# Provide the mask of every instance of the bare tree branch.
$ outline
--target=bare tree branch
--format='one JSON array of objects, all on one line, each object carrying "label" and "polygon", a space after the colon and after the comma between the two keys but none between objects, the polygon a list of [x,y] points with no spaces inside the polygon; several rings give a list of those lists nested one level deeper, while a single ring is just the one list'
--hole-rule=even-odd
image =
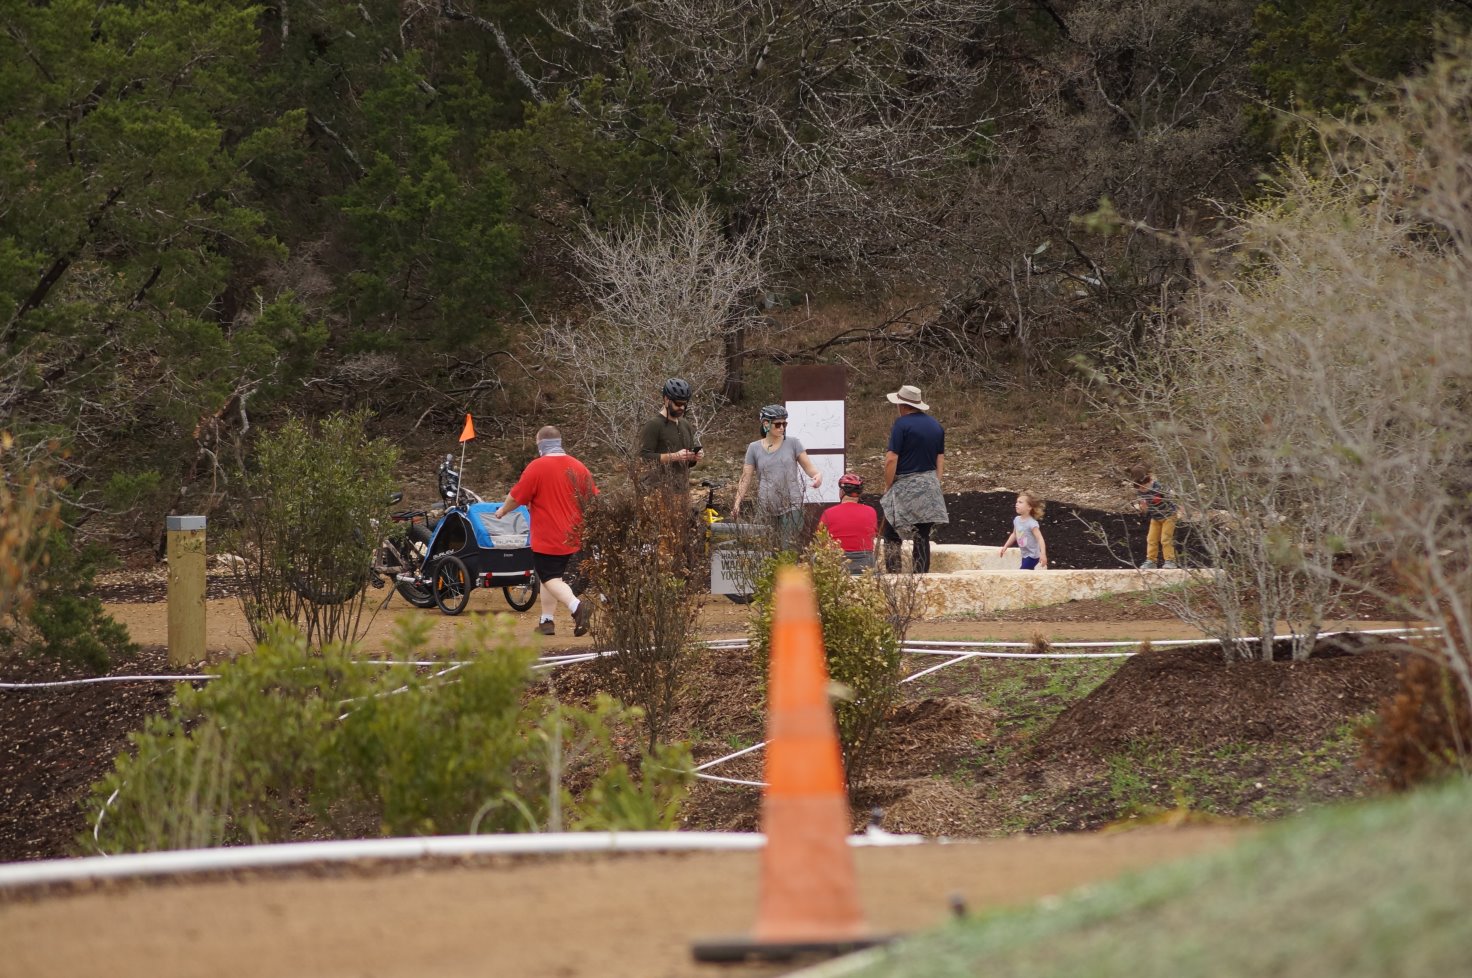
[{"label": "bare tree branch", "polygon": [[449,0],[441,0],[440,7],[441,15],[447,19],[467,22],[491,34],[496,44],[512,73],[538,103],[544,103],[546,99],[539,86],[526,71],[509,43],[503,30],[494,22],[473,14],[461,10]]},{"label": "bare tree branch", "polygon": [[656,212],[649,221],[606,233],[589,228],[578,251],[583,281],[595,311],[583,322],[557,321],[545,326],[538,339],[547,362],[555,364],[577,391],[594,425],[589,435],[598,442],[631,457],[637,452],[639,428],[658,406],[657,393],[667,376],[683,376],[695,390],[694,418],[710,417],[721,388],[723,340],[755,322],[751,297],[762,288],[764,243],[760,238],[728,240],[708,206],[701,204]]}]

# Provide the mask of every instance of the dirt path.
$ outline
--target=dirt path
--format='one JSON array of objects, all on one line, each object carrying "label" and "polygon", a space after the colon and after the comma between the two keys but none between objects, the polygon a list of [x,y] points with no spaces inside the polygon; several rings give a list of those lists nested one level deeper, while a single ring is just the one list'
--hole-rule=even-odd
[{"label": "dirt path", "polygon": [[[681,975],[741,978],[782,973],[781,967],[729,969],[694,965],[688,948],[693,939],[742,934],[750,928],[756,904],[757,855],[748,853],[582,856],[470,866],[436,863],[375,875],[316,878],[300,875],[120,886],[93,892],[0,903],[0,934],[5,936],[0,976],[39,978],[107,973],[112,978],[315,976],[406,978],[496,975],[526,978],[670,978]],[[902,932],[939,925],[946,918],[948,897],[959,893],[972,911],[1025,902],[1165,860],[1224,847],[1243,835],[1239,828],[1201,827],[1042,837],[855,851],[861,889],[870,924],[878,932]]]},{"label": "dirt path", "polygon": [[[1068,641],[1153,640],[1202,638],[1203,632],[1173,619],[1114,621],[1059,621],[1059,606],[1038,611],[1036,620],[915,622],[908,633],[911,639],[1029,641],[1039,635],[1052,642]],[[477,615],[510,613],[500,591],[475,590],[465,614],[452,619],[433,609],[412,609],[396,597],[372,622],[363,639],[363,648],[380,649],[398,617],[405,614],[422,617],[432,622],[430,645],[450,645],[458,630]],[[236,598],[208,600],[206,613],[207,647],[211,652],[244,652],[254,646]],[[148,603],[107,603],[107,612],[127,627],[134,641],[142,645],[167,646],[167,603],[159,601]],[[701,613],[701,633],[708,638],[744,636],[748,609],[720,598],[707,598]],[[592,637],[573,637],[571,620],[560,609],[556,637],[544,640],[548,647],[561,649],[591,647]],[[1400,622],[1359,620],[1327,623],[1326,631],[1349,627],[1363,629],[1400,627]],[[537,609],[516,615],[530,636],[537,619]]]}]

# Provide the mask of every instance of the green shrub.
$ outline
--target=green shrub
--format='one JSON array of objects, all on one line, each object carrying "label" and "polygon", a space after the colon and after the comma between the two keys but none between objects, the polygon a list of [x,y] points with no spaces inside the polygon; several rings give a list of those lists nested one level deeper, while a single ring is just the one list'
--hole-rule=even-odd
[{"label": "green shrub", "polygon": [[227,547],[244,558],[236,567],[244,613],[256,641],[264,640],[268,624],[279,617],[299,627],[312,645],[353,640],[359,634],[367,601],[372,555],[387,519],[397,451],[382,439],[369,439],[364,431],[365,414],[335,414],[313,425],[295,418],[261,438],[243,478],[245,490],[239,529],[227,536]]},{"label": "green shrub", "polygon": [[[885,722],[899,689],[901,645],[891,620],[890,604],[880,580],[872,572],[857,576],[849,574],[843,553],[821,527],[808,557],[821,620],[826,661],[830,679],[838,684],[841,698],[833,705],[848,782],[855,782],[883,734]],[[765,677],[770,651],[773,593],[778,567],[792,561],[785,556],[769,561],[757,580],[749,632],[755,663]]]},{"label": "green shrub", "polygon": [[584,828],[650,829],[671,827],[690,778],[689,751],[681,744],[642,759],[637,779],[615,747],[619,737],[639,716],[608,699],[589,710],[570,708],[527,693],[534,651],[515,637],[505,619],[481,619],[463,632],[453,651],[425,652],[426,622],[403,621],[388,651],[398,661],[429,659],[443,664],[429,669],[355,661],[353,647],[334,642],[316,653],[301,632],[283,623],[272,624],[257,651],[216,668],[216,679],[198,689],[182,685],[168,716],[153,717],[92,791],[90,816],[102,851],[119,852],[320,838]]},{"label": "green shrub", "polygon": [[84,665],[97,670],[104,670],[117,659],[130,657],[137,649],[124,626],[108,616],[100,599],[92,593],[98,565],[106,556],[99,547],[78,545],[73,534],[64,528],[54,528],[42,536],[42,562],[35,575],[35,597],[19,635],[33,655]]}]

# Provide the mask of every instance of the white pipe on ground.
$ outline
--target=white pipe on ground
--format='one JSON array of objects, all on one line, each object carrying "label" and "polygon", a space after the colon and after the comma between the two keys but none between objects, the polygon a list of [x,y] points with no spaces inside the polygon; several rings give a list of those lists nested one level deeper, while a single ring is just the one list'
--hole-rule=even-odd
[{"label": "white pipe on ground", "polygon": [[[475,855],[536,855],[609,852],[754,851],[766,844],[761,833],[648,831],[642,832],[535,833],[511,835],[448,836],[293,843],[133,854],[0,865],[0,888],[65,883],[85,880],[128,878],[347,862],[357,860],[398,860]],[[876,834],[850,836],[849,843],[856,847],[914,845],[927,841],[921,836]]]}]

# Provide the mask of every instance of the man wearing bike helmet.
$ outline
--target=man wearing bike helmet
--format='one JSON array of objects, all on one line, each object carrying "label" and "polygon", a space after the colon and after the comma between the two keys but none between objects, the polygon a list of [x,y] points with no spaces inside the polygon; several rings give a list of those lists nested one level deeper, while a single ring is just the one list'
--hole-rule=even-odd
[{"label": "man wearing bike helmet", "polygon": [[661,389],[663,404],[658,414],[643,426],[640,437],[640,458],[653,465],[670,487],[688,490],[688,471],[698,464],[703,450],[699,437],[686,414],[692,391],[688,382],[680,378],[669,378]]},{"label": "man wearing bike helmet", "polygon": [[852,472],[841,475],[838,481],[841,498],[839,503],[829,507],[823,512],[820,521],[834,541],[843,548],[850,573],[856,575],[875,567],[874,545],[878,527],[878,514],[872,507],[861,503],[860,498],[864,484],[862,477]]}]

